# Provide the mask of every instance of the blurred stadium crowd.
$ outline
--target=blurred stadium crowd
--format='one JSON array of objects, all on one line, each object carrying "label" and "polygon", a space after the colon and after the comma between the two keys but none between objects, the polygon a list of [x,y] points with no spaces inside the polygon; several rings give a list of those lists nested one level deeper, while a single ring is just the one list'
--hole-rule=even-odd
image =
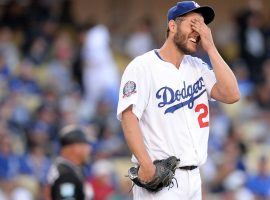
[{"label": "blurred stadium crowd", "polygon": [[[0,200],[43,200],[42,192],[48,170],[54,159],[59,154],[58,132],[61,127],[68,124],[79,124],[87,127],[87,133],[93,142],[93,150],[90,165],[85,167],[85,172],[93,188],[96,200],[108,199],[127,200],[132,198],[129,192],[131,184],[124,176],[128,170],[130,153],[125,143],[119,122],[116,119],[116,110],[120,77],[124,67],[134,57],[159,46],[160,42],[155,39],[151,18],[142,18],[133,29],[123,37],[111,32],[107,26],[90,22],[86,24],[75,24],[70,11],[70,1],[1,1],[0,18]],[[227,106],[216,102],[212,103],[211,111],[211,131],[209,141],[209,154],[207,163],[201,168],[205,199],[252,200],[270,199],[270,175],[269,171],[270,133],[270,27],[260,10],[264,5],[254,0],[252,6],[247,6],[237,13],[232,20],[213,31],[219,49],[236,74],[241,92],[241,99],[239,103]],[[209,62],[207,56],[202,51],[196,55]]]}]

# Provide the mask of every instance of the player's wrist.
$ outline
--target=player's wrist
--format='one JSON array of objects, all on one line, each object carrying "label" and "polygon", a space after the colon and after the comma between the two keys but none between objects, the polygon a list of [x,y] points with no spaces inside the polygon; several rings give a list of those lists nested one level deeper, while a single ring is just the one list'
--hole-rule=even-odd
[{"label": "player's wrist", "polygon": [[147,182],[151,181],[153,178],[156,172],[156,166],[152,163],[146,166],[140,166],[139,173],[139,177],[143,180],[141,181]]},{"label": "player's wrist", "polygon": [[154,164],[153,163],[153,162],[148,154],[145,155],[140,157],[138,157],[139,165],[142,167],[148,167]]},{"label": "player's wrist", "polygon": [[216,45],[211,45],[206,51],[209,56],[216,54],[218,52],[216,47],[214,46]]},{"label": "player's wrist", "polygon": [[143,162],[140,164],[140,168],[141,167],[145,169],[151,169],[155,168],[155,167],[152,161],[149,162],[148,160],[147,162]]},{"label": "player's wrist", "polygon": [[146,164],[146,162],[141,164],[140,167],[142,171],[147,172],[150,176],[152,173],[152,176],[155,172],[156,168],[152,161],[151,162],[147,162]]}]

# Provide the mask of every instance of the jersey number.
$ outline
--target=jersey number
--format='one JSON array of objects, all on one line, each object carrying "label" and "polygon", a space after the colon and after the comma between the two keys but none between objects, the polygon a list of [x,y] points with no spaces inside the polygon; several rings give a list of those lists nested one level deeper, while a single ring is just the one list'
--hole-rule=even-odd
[{"label": "jersey number", "polygon": [[[203,119],[207,117],[208,113],[208,107],[204,104],[198,104],[195,109],[195,112],[200,112],[200,113],[198,117],[198,121],[200,128],[208,127],[209,126],[209,122],[207,121],[203,121]],[[202,109],[202,113],[201,111]]]}]

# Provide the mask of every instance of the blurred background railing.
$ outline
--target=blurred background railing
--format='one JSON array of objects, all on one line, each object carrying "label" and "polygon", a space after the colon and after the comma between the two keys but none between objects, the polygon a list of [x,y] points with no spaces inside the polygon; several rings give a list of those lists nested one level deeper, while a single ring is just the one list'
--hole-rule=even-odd
[{"label": "blurred background railing", "polygon": [[[130,164],[130,153],[124,141],[120,125],[116,118],[116,110],[120,77],[125,67],[132,58],[154,48],[159,48],[165,38],[167,10],[177,1],[153,0],[72,0],[0,0],[0,200],[20,200],[43,199],[42,191],[50,165],[59,152],[58,131],[62,126],[74,123],[86,126],[90,137],[95,140],[90,164],[85,169],[88,180],[92,185],[95,193],[95,199],[131,199],[131,183],[124,177]],[[210,25],[218,48],[237,76],[241,94],[240,102],[228,106],[215,102],[210,109],[211,115],[211,131],[209,141],[209,153],[207,163],[201,168],[203,183],[204,199],[211,200],[219,199],[234,200],[270,199],[270,176],[269,171],[270,131],[270,25],[269,21],[270,0],[249,0],[225,0],[201,0],[197,3],[210,5],[216,10],[216,20]],[[200,50],[197,55],[209,63],[207,55]]]}]

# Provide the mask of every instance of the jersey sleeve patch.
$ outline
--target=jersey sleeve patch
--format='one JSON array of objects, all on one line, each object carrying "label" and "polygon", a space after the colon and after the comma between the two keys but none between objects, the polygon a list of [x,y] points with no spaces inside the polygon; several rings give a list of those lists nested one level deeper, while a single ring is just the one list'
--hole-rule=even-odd
[{"label": "jersey sleeve patch", "polygon": [[136,93],[136,83],[133,81],[129,81],[126,83],[125,84],[123,88],[123,98],[131,96],[131,95]]},{"label": "jersey sleeve patch", "polygon": [[60,195],[63,197],[73,197],[75,194],[75,185],[72,183],[64,183],[60,185]]}]

